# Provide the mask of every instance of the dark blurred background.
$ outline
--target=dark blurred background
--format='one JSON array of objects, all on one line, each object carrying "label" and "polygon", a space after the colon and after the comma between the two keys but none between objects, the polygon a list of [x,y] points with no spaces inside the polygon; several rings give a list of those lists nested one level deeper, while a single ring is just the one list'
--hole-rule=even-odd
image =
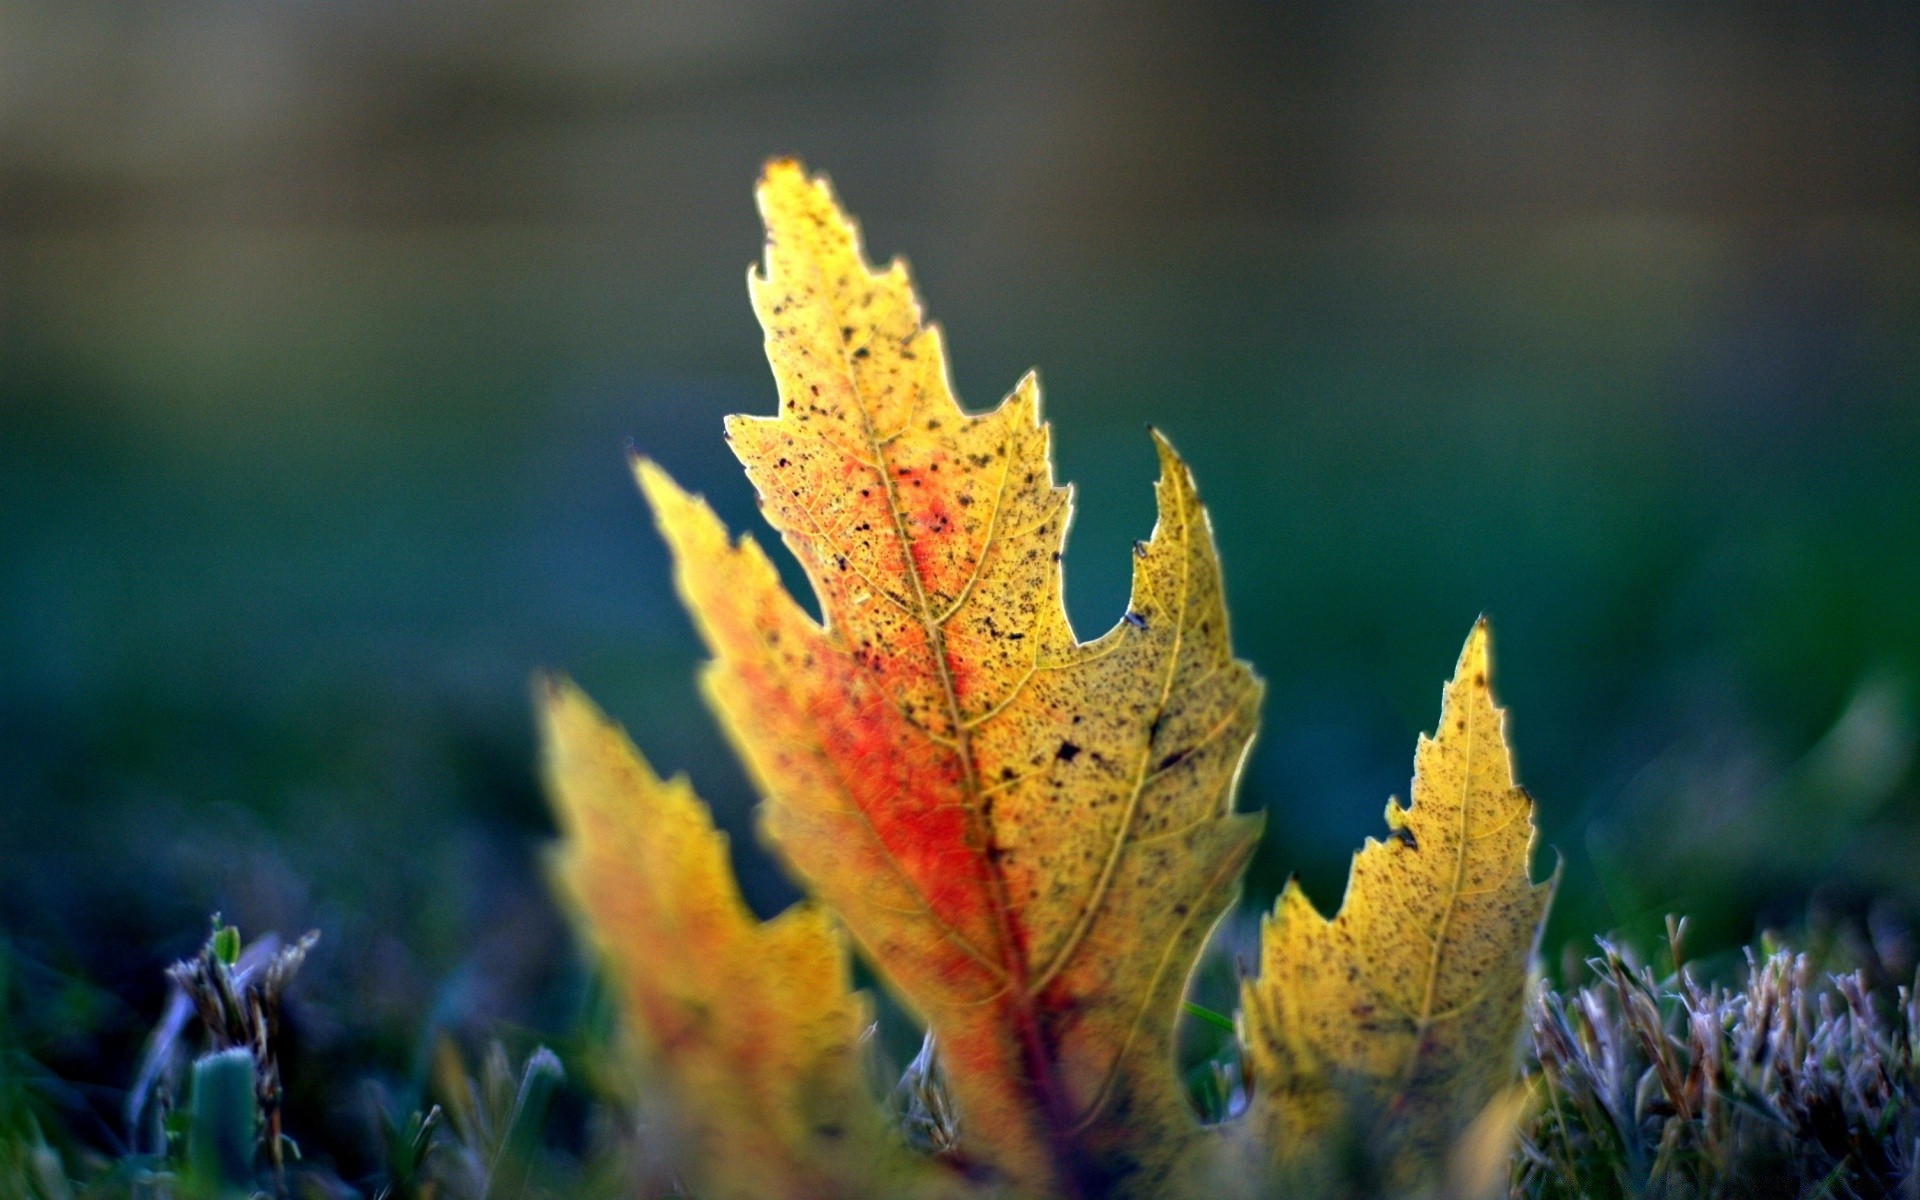
[{"label": "dark blurred background", "polygon": [[751,494],[719,438],[723,413],[772,411],[773,393],[742,281],[761,239],[749,189],[763,157],[794,152],[831,174],[878,256],[908,254],[976,408],[1040,365],[1064,476],[1079,487],[1068,598],[1084,637],[1123,611],[1131,541],[1151,526],[1149,419],[1190,457],[1208,497],[1227,568],[1238,645],[1272,688],[1241,802],[1271,815],[1248,904],[1265,904],[1290,872],[1331,909],[1352,850],[1380,824],[1475,614],[1491,613],[1518,760],[1566,872],[1546,955],[1606,928],[1647,937],[1669,910],[1690,912],[1706,950],[1821,911],[1892,929],[1920,905],[1920,771],[1920,9],[1906,4],[1097,4],[268,0],[0,0],[0,911],[35,1053],[105,1122],[162,998],[161,964],[195,947],[213,910],[253,931],[324,932],[303,989],[301,1053],[403,1073],[428,1029],[564,1028],[581,976],[539,873],[550,826],[534,781],[528,679],[543,666],[574,673],[665,768],[687,768],[730,830],[749,897],[767,913],[794,895],[750,836],[752,794],[694,696],[695,642],[622,459],[629,439],[752,528]]}]

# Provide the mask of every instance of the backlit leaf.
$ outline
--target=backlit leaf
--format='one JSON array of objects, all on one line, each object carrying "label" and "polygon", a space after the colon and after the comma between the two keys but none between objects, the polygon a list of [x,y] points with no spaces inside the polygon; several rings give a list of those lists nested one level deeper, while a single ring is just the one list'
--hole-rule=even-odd
[{"label": "backlit leaf", "polygon": [[1392,1147],[1392,1174],[1402,1182],[1432,1177],[1457,1138],[1512,1078],[1532,954],[1554,885],[1531,882],[1529,866],[1536,837],[1532,800],[1514,782],[1503,717],[1490,692],[1489,636],[1484,620],[1474,627],[1445,693],[1438,733],[1420,740],[1410,807],[1388,802],[1389,838],[1369,841],[1354,860],[1344,904],[1332,920],[1321,916],[1297,885],[1290,883],[1264,928],[1260,977],[1244,986],[1242,1020],[1256,1084],[1251,1130],[1285,1161],[1299,1159],[1342,1123],[1366,1122],[1371,1145]]},{"label": "backlit leaf", "polygon": [[848,990],[849,963],[843,937],[824,911],[804,903],[763,924],[745,907],[728,864],[726,842],[683,776],[662,782],[621,731],[568,682],[544,690],[543,722],[549,790],[567,838],[554,863],[555,879],[583,917],[618,985],[648,1073],[670,1090],[678,1167],[705,1200],[790,1200],[915,1195],[933,1171],[891,1140],[860,1074],[859,1041],[871,1018],[863,998]]},{"label": "backlit leaf", "polygon": [[772,523],[808,574],[823,614],[817,622],[782,588],[771,562],[751,540],[733,541],[710,510],[645,461],[638,476],[675,555],[677,583],[715,657],[703,677],[709,698],[762,790],[765,833],[813,893],[838,913],[890,985],[932,1026],[959,1109],[962,1150],[1029,1192],[1152,1193],[1198,1130],[1173,1068],[1173,1032],[1186,979],[1203,940],[1233,897],[1260,825],[1233,812],[1234,783],[1256,724],[1260,685],[1231,652],[1219,570],[1206,517],[1185,465],[1159,436],[1158,527],[1137,549],[1130,611],[1098,641],[1080,644],[1065,618],[1059,564],[1071,496],[1054,485],[1036,381],[1030,374],[996,410],[969,415],[951,393],[939,330],[924,323],[903,263],[874,271],[826,185],[791,162],[774,162],[758,189],[769,236],[765,264],[749,283],[780,393],[777,416],[731,418],[728,432]]},{"label": "backlit leaf", "polygon": [[[683,780],[663,785],[587,701],[563,687],[548,702],[552,785],[571,837],[561,874],[626,991],[632,1028],[675,1096],[691,1141],[685,1167],[697,1193],[712,1196],[1018,1195],[1022,1197],[1227,1196],[1323,1186],[1372,1192],[1439,1187],[1451,1151],[1454,1185],[1496,1191],[1518,1104],[1495,1101],[1510,1081],[1531,955],[1553,886],[1531,882],[1532,802],[1513,782],[1501,713],[1492,700],[1485,624],[1468,638],[1434,739],[1421,739],[1411,806],[1388,805],[1389,838],[1360,851],[1341,913],[1326,920],[1291,886],[1263,930],[1262,973],[1244,987],[1239,1023],[1253,1096],[1245,1114],[1233,1067],[1213,1063],[1210,1112],[1230,1125],[1203,1131],[1174,1068],[1174,1029],[1183,1011],[1221,1026],[1232,1021],[1181,999],[1199,949],[1236,894],[1260,821],[1233,812],[1234,787],[1257,721],[1261,685],[1233,653],[1209,522],[1186,466],[1159,435],[1158,524],[1135,549],[1130,607],[1106,635],[1082,644],[1065,618],[1060,563],[1072,496],[1054,483],[1037,381],[1029,374],[996,409],[969,414],[952,395],[940,331],[925,322],[902,263],[874,270],[824,180],[777,160],[758,187],[768,249],[748,283],[779,392],[774,416],[729,418],[728,435],[773,526],[810,580],[818,618],[786,591],[769,556],[644,458],[634,470],[672,552],[677,586],[710,650],[703,690],[762,793],[761,830],[817,902],[761,926],[741,905],[718,834]],[[912,1161],[861,1090],[855,1045],[865,1021],[830,912],[933,1036],[903,1086],[938,1129]]]}]

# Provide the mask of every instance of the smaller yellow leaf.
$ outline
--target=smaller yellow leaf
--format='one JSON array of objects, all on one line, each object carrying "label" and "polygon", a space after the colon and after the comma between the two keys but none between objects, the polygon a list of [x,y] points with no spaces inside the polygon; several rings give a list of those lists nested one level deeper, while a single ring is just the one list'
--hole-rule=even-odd
[{"label": "smaller yellow leaf", "polygon": [[824,1200],[843,1197],[918,1195],[947,1183],[936,1166],[915,1159],[893,1140],[862,1080],[859,1042],[871,1019],[864,997],[851,992],[845,939],[828,914],[804,903],[763,924],[746,908],[727,860],[726,840],[683,776],[662,782],[619,728],[570,682],[554,681],[543,690],[542,717],[548,790],[566,837],[553,862],[555,879],[616,980],[628,1025],[645,1065],[672,1100],[676,1161],[695,1194],[710,1200]]},{"label": "smaller yellow leaf", "polygon": [[1263,928],[1261,976],[1243,987],[1243,1027],[1257,1085],[1252,1122],[1284,1161],[1301,1157],[1329,1132],[1369,1121],[1371,1146],[1388,1148],[1389,1174],[1401,1184],[1434,1177],[1458,1137],[1512,1078],[1533,950],[1553,892],[1553,882],[1532,883],[1533,801],[1514,781],[1503,721],[1490,687],[1490,639],[1484,620],[1475,625],[1444,695],[1439,730],[1419,742],[1411,806],[1387,805],[1388,839],[1370,840],[1355,858],[1342,910],[1330,921],[1291,883]]}]

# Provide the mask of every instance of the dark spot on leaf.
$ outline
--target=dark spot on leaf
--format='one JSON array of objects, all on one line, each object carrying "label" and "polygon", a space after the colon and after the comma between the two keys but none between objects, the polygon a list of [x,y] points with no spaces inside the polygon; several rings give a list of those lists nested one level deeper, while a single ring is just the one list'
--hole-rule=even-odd
[{"label": "dark spot on leaf", "polygon": [[1070,741],[1063,741],[1056,752],[1056,758],[1061,761],[1071,763],[1081,752],[1081,747]]}]

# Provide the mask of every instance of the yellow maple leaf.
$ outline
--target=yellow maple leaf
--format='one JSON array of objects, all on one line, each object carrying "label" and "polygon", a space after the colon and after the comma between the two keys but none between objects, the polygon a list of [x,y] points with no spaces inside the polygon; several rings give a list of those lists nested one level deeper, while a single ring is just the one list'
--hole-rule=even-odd
[{"label": "yellow maple leaf", "polygon": [[1531,882],[1530,867],[1536,836],[1531,798],[1515,784],[1501,710],[1490,692],[1489,631],[1483,618],[1471,632],[1444,696],[1438,732],[1419,741],[1411,805],[1387,804],[1388,839],[1369,841],[1355,857],[1343,906],[1331,921],[1319,913],[1296,884],[1289,885],[1263,928],[1260,976],[1242,987],[1243,1034],[1257,1087],[1251,1115],[1252,1133],[1284,1162],[1302,1157],[1340,1122],[1375,1122],[1366,1134],[1376,1151],[1383,1147],[1401,1181],[1430,1176],[1444,1161],[1455,1140],[1510,1081],[1514,1071],[1529,965],[1555,884]]},{"label": "yellow maple leaf", "polygon": [[1036,380],[1029,374],[996,410],[969,415],[952,396],[939,330],[923,321],[903,263],[874,271],[825,182],[782,160],[769,165],[757,191],[769,235],[764,268],[749,281],[779,389],[778,416],[730,418],[728,436],[760,495],[764,513],[806,570],[823,612],[818,623],[785,592],[770,561],[750,539],[734,542],[714,515],[649,462],[636,467],[674,556],[679,588],[715,657],[703,676],[709,698],[764,794],[763,830],[811,891],[838,913],[886,980],[931,1026],[959,1109],[962,1151],[1026,1192],[1080,1194],[1151,1193],[1198,1130],[1173,1065],[1173,1032],[1181,994],[1201,944],[1234,895],[1260,822],[1233,812],[1234,784],[1257,720],[1260,685],[1232,652],[1212,535],[1187,468],[1160,437],[1159,524],[1137,549],[1130,611],[1105,637],[1082,645],[1064,614],[1059,563],[1071,496],[1054,485]]},{"label": "yellow maple leaf", "polygon": [[617,985],[648,1072],[673,1093],[663,1108],[676,1122],[669,1134],[679,1168],[706,1200],[817,1200],[923,1194],[939,1180],[889,1136],[862,1080],[858,1044],[871,1019],[865,999],[849,991],[845,940],[826,913],[804,903],[763,924],[745,906],[727,862],[726,843],[684,776],[662,782],[623,733],[572,685],[561,680],[544,689],[541,708],[549,790],[567,838],[553,864],[554,877],[592,931]]},{"label": "yellow maple leaf", "polygon": [[[1388,804],[1391,837],[1357,854],[1343,910],[1328,921],[1291,886],[1263,930],[1262,975],[1243,989],[1242,1035],[1257,1088],[1239,1137],[1206,1137],[1173,1070],[1175,1015],[1196,954],[1234,896],[1260,824],[1233,811],[1233,790],[1257,721],[1261,685],[1231,651],[1219,565],[1191,474],[1160,436],[1157,527],[1136,549],[1130,609],[1107,635],[1081,644],[1065,618],[1060,560],[1072,497],[1054,484],[1036,380],[1029,374],[995,410],[971,415],[952,396],[939,329],[925,323],[901,262],[875,271],[824,180],[776,160],[757,191],[769,235],[765,265],[748,279],[780,393],[776,416],[729,418],[728,438],[820,603],[817,621],[784,589],[768,556],[645,459],[635,473],[674,555],[676,583],[713,655],[702,676],[707,697],[763,793],[762,830],[817,900],[761,925],[742,905],[718,834],[684,779],[661,784],[618,730],[567,686],[548,695],[549,781],[569,837],[558,875],[626,992],[630,1026],[677,1097],[695,1189],[707,1196],[945,1195],[997,1189],[1028,1197],[1169,1196],[1289,1175],[1369,1115],[1398,1182],[1432,1183],[1461,1131],[1481,1117],[1466,1175],[1494,1187],[1511,1116],[1494,1098],[1510,1078],[1529,960],[1553,888],[1531,882],[1532,801],[1516,786],[1489,678],[1485,623],[1468,638],[1434,738],[1420,742],[1412,805]],[[928,1022],[958,1114],[958,1140],[931,1162],[906,1157],[859,1083],[857,1043],[868,1009],[848,988],[845,955],[834,913],[894,991]]]}]

